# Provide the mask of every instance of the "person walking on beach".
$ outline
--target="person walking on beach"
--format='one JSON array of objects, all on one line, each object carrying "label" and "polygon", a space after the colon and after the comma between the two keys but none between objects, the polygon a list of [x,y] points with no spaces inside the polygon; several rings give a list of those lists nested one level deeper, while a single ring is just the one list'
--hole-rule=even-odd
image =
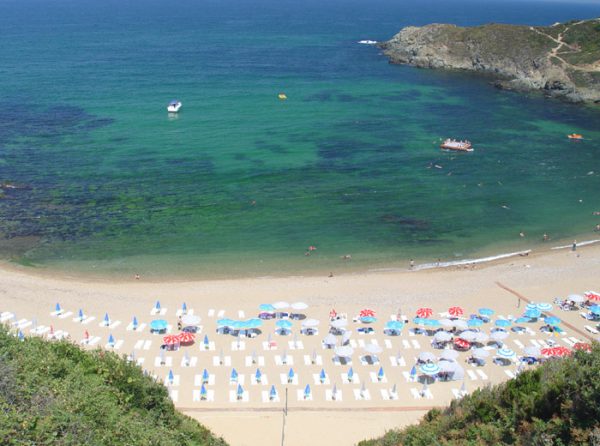
[{"label": "person walking on beach", "polygon": [[182,329],[182,321],[181,316],[178,316],[177,326],[179,331],[183,330]]},{"label": "person walking on beach", "polygon": [[409,266],[410,264],[410,269],[413,269],[415,264],[414,265],[414,260],[412,259],[410,259],[410,263]]},{"label": "person walking on beach", "polygon": [[575,252],[577,248],[577,242],[575,239],[572,245],[572,251]]}]

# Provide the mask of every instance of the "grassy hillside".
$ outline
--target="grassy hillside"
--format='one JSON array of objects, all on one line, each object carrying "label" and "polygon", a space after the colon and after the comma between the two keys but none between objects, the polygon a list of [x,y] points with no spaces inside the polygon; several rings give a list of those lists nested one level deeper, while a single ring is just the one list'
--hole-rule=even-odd
[{"label": "grassy hillside", "polygon": [[218,446],[225,445],[224,441],[215,437],[206,429],[190,418],[176,412],[165,388],[142,374],[141,370],[113,354],[100,351],[86,352],[67,342],[51,343],[36,338],[19,341],[0,326],[0,445],[161,445],[170,446],[197,445]]},{"label": "grassy hillside", "polygon": [[551,360],[536,369],[522,373],[515,379],[494,387],[478,390],[458,401],[453,401],[448,409],[429,411],[420,424],[398,431],[390,431],[380,439],[360,442],[358,446],[384,446],[407,445],[417,446],[444,445],[600,445],[600,345],[596,343],[591,354],[578,351],[573,357],[562,360]]}]

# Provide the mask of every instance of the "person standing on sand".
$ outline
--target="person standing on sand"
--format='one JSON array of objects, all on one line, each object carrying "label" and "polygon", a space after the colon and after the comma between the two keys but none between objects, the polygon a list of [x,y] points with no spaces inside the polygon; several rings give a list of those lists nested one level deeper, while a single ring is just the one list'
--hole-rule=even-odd
[{"label": "person standing on sand", "polygon": [[410,269],[413,269],[415,264],[414,265],[414,260],[412,259],[410,259],[410,263],[409,266],[410,264]]},{"label": "person standing on sand", "polygon": [[572,251],[575,252],[577,248],[577,242],[575,239],[572,245]]}]

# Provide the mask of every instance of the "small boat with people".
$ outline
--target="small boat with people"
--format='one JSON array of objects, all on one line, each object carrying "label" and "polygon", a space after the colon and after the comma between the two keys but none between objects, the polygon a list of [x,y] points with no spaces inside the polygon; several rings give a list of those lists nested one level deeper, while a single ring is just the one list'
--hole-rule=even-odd
[{"label": "small boat with people", "polygon": [[467,140],[462,141],[456,141],[458,140],[448,138],[448,139],[444,140],[440,146],[441,149],[446,150],[458,151],[467,152],[473,152],[473,150],[471,142]]},{"label": "small boat with people", "polygon": [[170,113],[176,113],[181,109],[182,105],[182,103],[178,100],[173,100],[168,104],[167,109],[167,111]]},{"label": "small boat with people", "polygon": [[572,140],[582,140],[584,139],[583,135],[574,133],[567,135],[568,138]]}]

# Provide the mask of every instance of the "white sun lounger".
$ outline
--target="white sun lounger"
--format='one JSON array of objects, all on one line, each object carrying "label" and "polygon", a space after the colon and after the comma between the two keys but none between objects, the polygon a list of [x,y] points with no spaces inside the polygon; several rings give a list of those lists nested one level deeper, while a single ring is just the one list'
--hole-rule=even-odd
[{"label": "white sun lounger", "polygon": [[214,351],[216,350],[216,346],[214,341],[209,341],[208,345],[206,345],[202,342],[199,348],[200,351]]},{"label": "white sun lounger", "polygon": [[402,367],[406,366],[406,364],[405,360],[403,356],[398,359],[396,356],[390,356],[390,361],[393,367],[397,366]]},{"label": "white sun lounger", "polygon": [[398,398],[398,394],[397,392],[393,393],[392,392],[387,390],[388,389],[381,389],[381,393],[383,401],[384,400],[397,400]]},{"label": "white sun lounger", "polygon": [[255,386],[257,385],[261,385],[266,386],[264,385],[269,385],[269,383],[267,375],[263,373],[261,376],[261,382],[259,383],[256,378],[255,374],[251,374],[250,377],[251,385]]},{"label": "white sun lounger", "polygon": [[223,364],[220,364],[220,360],[219,356],[213,356],[213,360],[212,362],[213,366],[219,366],[224,365],[222,366],[230,367],[231,365],[231,357],[229,356],[224,356],[223,359]]},{"label": "white sun lounger", "polygon": [[217,312],[217,317],[219,318],[223,318],[225,314],[225,310],[219,310],[218,314]]},{"label": "white sun lounger", "polygon": [[371,400],[371,396],[369,391],[370,390],[366,389],[361,393],[361,389],[353,389],[353,391],[355,399],[361,401],[361,400],[365,400],[366,401]]},{"label": "white sun lounger", "polygon": [[422,399],[424,398],[429,399],[433,399],[433,396],[430,390],[431,389],[427,389],[423,396],[420,391],[421,390],[419,390],[415,388],[411,388],[410,391],[414,399]]},{"label": "white sun lounger", "polygon": [[231,342],[231,350],[234,351],[241,351],[245,350],[246,346],[245,342],[243,341],[237,341],[237,340]]},{"label": "white sun lounger", "polygon": [[277,350],[277,342],[275,341],[271,341],[270,343],[267,341],[263,341],[262,346],[263,346],[263,350],[268,351]]},{"label": "white sun lounger", "polygon": [[510,370],[506,369],[504,371],[506,375],[510,378],[515,378],[515,374]]},{"label": "white sun lounger", "polygon": [[239,384],[243,386],[244,384],[245,386],[245,375],[243,374],[238,374],[238,375],[237,379],[230,379],[229,382],[230,385],[235,385],[237,386]]},{"label": "white sun lounger", "polygon": [[294,374],[293,378],[290,383],[288,380],[288,374],[286,373],[281,373],[280,376],[280,380],[281,384],[286,385],[297,385],[299,384],[298,373]]},{"label": "white sun lounger", "polygon": [[87,339],[82,339],[81,344],[88,346],[93,346],[97,344],[98,344],[101,339],[99,336],[94,336],[96,337],[91,337],[86,340]]},{"label": "white sun lounger", "polygon": [[279,402],[280,400],[279,396],[277,393],[273,399],[270,398],[270,391],[268,391],[266,390],[261,392],[262,396],[262,402],[265,403],[270,403]]},{"label": "white sun lounger", "polygon": [[304,345],[302,341],[300,340],[299,340],[295,342],[292,340],[288,341],[289,350],[302,350],[304,349]]},{"label": "white sun lounger", "polygon": [[[212,402],[214,401],[214,390],[210,389],[207,389],[205,398],[204,402],[205,401]],[[201,402],[203,401],[201,398],[200,391],[199,389],[195,389],[194,391],[193,389],[193,402]]]},{"label": "white sun lounger", "polygon": [[385,348],[390,349],[392,348],[392,344],[391,340],[387,339],[386,340],[385,338],[384,343]]},{"label": "white sun lounger", "polygon": [[487,375],[482,371],[484,370],[476,369],[476,373],[484,380],[488,380],[489,379]]},{"label": "white sun lounger", "polygon": [[58,316],[59,319],[63,319],[67,318],[73,314],[73,312],[69,311],[65,312],[64,312],[59,315]]},{"label": "white sun lounger", "polygon": [[[202,383],[202,374],[198,374],[194,376],[194,386],[197,387],[201,387]],[[211,385],[211,386],[215,384],[215,375],[213,374],[209,374],[208,383],[206,384]]]},{"label": "white sun lounger", "polygon": [[517,340],[515,340],[513,339],[514,344],[521,349],[524,349],[525,348],[523,343],[521,341]]},{"label": "white sun lounger", "polygon": [[165,377],[163,382],[165,386],[170,387],[178,387],[180,383],[180,376],[175,374],[173,376],[173,381],[171,382],[168,377],[169,376]]},{"label": "white sun lounger", "polygon": [[402,374],[406,381],[407,382],[412,382],[411,377],[408,371],[403,371]]},{"label": "white sun lounger", "polygon": [[5,322],[15,317],[14,313],[8,312],[4,312],[0,314],[0,322],[4,323]]},{"label": "white sun lounger", "polygon": [[371,380],[371,382],[378,384],[379,383],[387,383],[387,376],[386,378],[385,374],[381,380],[378,379],[377,374],[376,372],[371,372],[369,373]]},{"label": "white sun lounger", "polygon": [[323,383],[321,383],[320,376],[319,372],[314,374],[312,374],[314,383],[316,385],[329,385],[330,383],[329,375],[327,373]]},{"label": "white sun lounger", "polygon": [[[312,359],[311,355],[304,355],[304,361],[305,365],[313,365],[312,363]],[[321,355],[317,355],[316,358],[315,365],[321,365],[323,364]]]},{"label": "white sun lounger", "polygon": [[150,315],[154,316],[159,315],[165,315],[167,311],[167,308],[163,308],[157,309],[155,307],[150,311]]},{"label": "white sun lounger", "polygon": [[343,399],[343,394],[341,389],[337,389],[335,396],[335,400],[334,398],[333,400],[332,389],[327,389],[325,392],[325,397],[326,401],[337,402],[341,402]]},{"label": "white sun lounger", "polygon": [[213,309],[209,309],[207,313],[207,316],[212,318],[213,317],[215,316],[215,310]]},{"label": "white sun lounger", "polygon": [[589,325],[585,325],[584,328],[589,332],[593,334],[599,334],[599,331],[593,327]]},{"label": "white sun lounger", "polygon": [[312,393],[306,396],[305,397],[304,390],[305,389],[297,389],[297,397],[298,401],[312,401],[313,399]]},{"label": "white sun lounger", "polygon": [[411,345],[408,340],[404,340],[403,338],[402,343],[403,347],[406,349],[410,349],[412,348]]},{"label": "white sun lounger", "polygon": [[161,364],[161,360],[160,356],[156,356],[154,362],[154,367],[172,367],[173,362],[173,358],[170,356],[166,356],[164,359],[164,364]]},{"label": "white sun lounger", "polygon": [[478,380],[478,378],[474,371],[472,370],[466,370],[467,373],[469,377],[472,381],[474,381]]},{"label": "white sun lounger", "polygon": [[172,388],[168,390],[169,395],[171,399],[174,403],[178,402],[178,390]]},{"label": "white sun lounger", "polygon": [[146,323],[144,323],[138,324],[137,328],[134,330],[133,324],[131,321],[128,326],[126,328],[127,331],[143,332],[146,326]]},{"label": "white sun lounger", "polygon": [[414,340],[411,340],[412,345],[414,349],[419,349],[419,350],[421,349],[420,342],[419,344],[418,340],[412,339]]},{"label": "white sun lounger", "polygon": [[189,363],[186,363],[186,359],[185,357],[181,359],[181,364],[180,362],[181,367],[196,367],[198,360],[199,359],[195,356],[193,356],[189,358]]},{"label": "white sun lounger", "polygon": [[113,350],[119,350],[122,346],[124,342],[123,340],[117,340],[114,344],[110,345],[112,344],[107,343],[105,347],[108,350],[112,349]]},{"label": "white sun lounger", "polygon": [[245,389],[242,395],[238,400],[237,391],[238,390],[230,390],[229,393],[229,402],[235,403],[242,402],[249,402],[249,392]]},{"label": "white sun lounger", "polygon": [[286,355],[285,362],[284,364],[283,357],[279,355],[276,355],[274,359],[275,359],[275,364],[279,366],[285,365],[287,366],[291,366],[295,363],[294,362],[293,356],[289,355]]},{"label": "white sun lounger", "polygon": [[258,356],[257,354],[256,359],[256,364],[252,364],[252,356],[246,356],[245,359],[245,366],[248,367],[259,367],[257,366],[263,367],[265,364],[265,360],[264,356]]},{"label": "white sun lounger", "polygon": [[459,389],[452,389],[452,392],[454,396],[456,399],[460,399],[461,398],[467,394],[466,392],[463,392]]}]

